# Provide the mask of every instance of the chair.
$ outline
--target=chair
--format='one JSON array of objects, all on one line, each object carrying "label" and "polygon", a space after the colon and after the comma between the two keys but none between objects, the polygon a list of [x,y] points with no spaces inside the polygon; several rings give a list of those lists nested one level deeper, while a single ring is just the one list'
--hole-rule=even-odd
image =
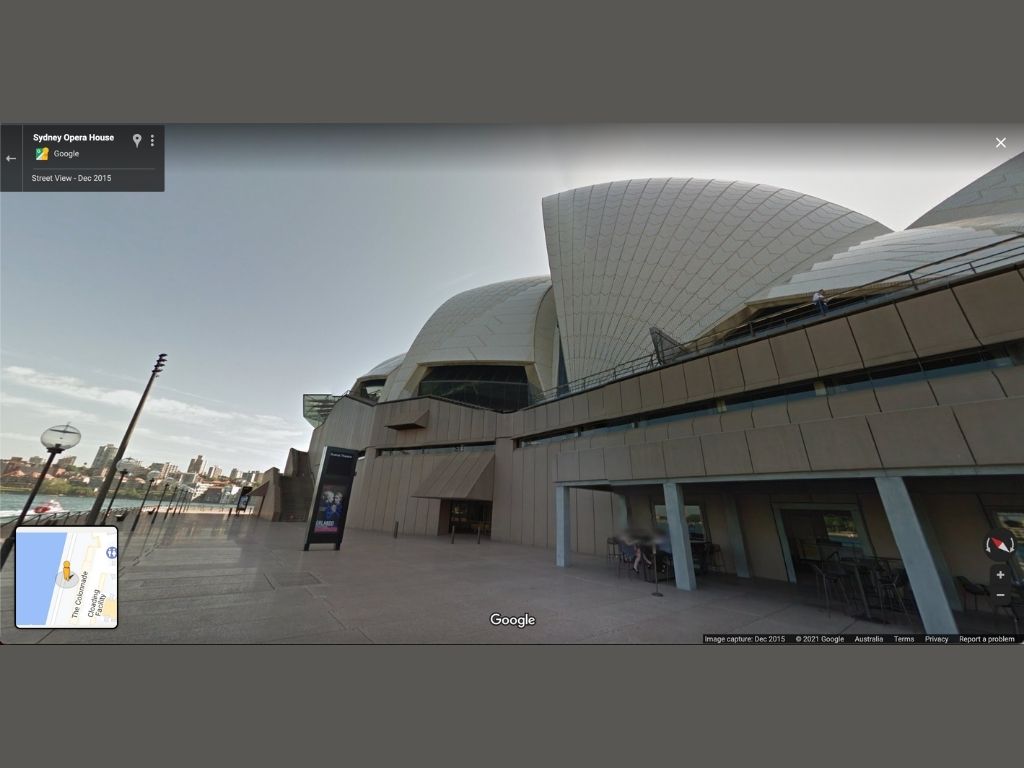
[{"label": "chair", "polygon": [[617,562],[617,577],[621,576],[621,570],[624,564],[626,568],[628,577],[631,578],[634,574],[633,565],[636,555],[636,545],[624,543],[620,541],[617,544],[619,556]]},{"label": "chair", "polygon": [[845,573],[832,570],[826,563],[819,564],[811,562],[809,564],[816,576],[816,594],[819,600],[823,590],[828,618],[831,616],[831,590],[838,590],[848,611],[850,603],[845,586]]},{"label": "chair", "polygon": [[653,582],[655,571],[657,575],[657,581],[662,582],[667,582],[676,578],[676,566],[672,559],[672,553],[664,550],[658,546],[657,552],[651,555],[653,561],[648,563],[646,557],[640,562],[643,567],[643,578],[645,582]]},{"label": "chair", "polygon": [[709,561],[708,545],[702,541],[695,541],[691,543],[691,551],[693,559],[695,572],[702,575],[708,573]]},{"label": "chair", "polygon": [[987,598],[990,596],[989,590],[985,585],[972,582],[963,576],[956,576],[955,580],[957,584],[964,593],[974,598],[974,610],[978,611],[978,597],[983,596]]},{"label": "chair", "polygon": [[883,561],[878,561],[878,567],[876,573],[878,598],[884,616],[887,602],[891,610],[895,611],[897,607],[909,620],[910,614],[904,599],[904,589],[910,584],[905,571],[897,568],[892,568]]},{"label": "chair", "polygon": [[613,536],[609,536],[606,541],[606,559],[610,562],[614,562],[620,559],[620,553],[619,542],[617,538]]},{"label": "chair", "polygon": [[725,571],[724,559],[721,548],[718,544],[710,543],[709,548],[708,564],[711,572],[722,573]]}]

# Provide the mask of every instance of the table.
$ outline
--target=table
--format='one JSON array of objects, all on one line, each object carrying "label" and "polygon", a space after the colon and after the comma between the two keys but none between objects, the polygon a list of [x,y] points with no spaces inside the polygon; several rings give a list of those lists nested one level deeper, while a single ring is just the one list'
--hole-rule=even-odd
[{"label": "table", "polygon": [[[869,621],[885,624],[889,623],[883,616],[877,618],[872,614],[861,574],[862,569],[870,569],[873,581],[877,578],[873,564],[879,561],[886,560],[900,562],[894,558],[878,558],[841,559],[839,562],[847,569],[853,571],[858,590],[864,605],[864,614],[855,614],[852,618],[864,618]],[[880,610],[884,615],[884,609],[881,602],[881,594],[876,581],[874,587],[880,602]]]}]

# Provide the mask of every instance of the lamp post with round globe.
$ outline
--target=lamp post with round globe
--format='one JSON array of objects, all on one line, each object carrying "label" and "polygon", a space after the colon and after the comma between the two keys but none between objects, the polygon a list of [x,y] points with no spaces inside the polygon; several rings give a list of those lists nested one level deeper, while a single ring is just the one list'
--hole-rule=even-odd
[{"label": "lamp post with round globe", "polygon": [[187,506],[191,499],[192,487],[186,483],[182,485],[182,494],[174,513],[175,515],[184,513]]},{"label": "lamp post with round globe", "polygon": [[131,532],[135,530],[137,526],[147,499],[154,483],[160,476],[160,472],[154,470],[147,474],[148,484],[143,498],[131,528]]},{"label": "lamp post with round globe", "polygon": [[183,485],[180,481],[172,481],[172,487],[174,492],[166,510],[163,519],[166,520],[168,516],[172,511],[176,504],[180,496]]},{"label": "lamp post with round globe", "polygon": [[151,511],[150,514],[152,516],[151,525],[152,526],[158,516],[161,506],[167,491],[174,486],[174,481],[169,478],[165,480],[159,501],[156,509]]},{"label": "lamp post with round globe", "polygon": [[[166,482],[164,482],[164,488],[160,494],[160,500],[157,504],[157,508],[153,513],[152,511],[153,519],[149,521],[151,528],[160,516],[160,505],[164,503],[164,496],[167,492],[168,488],[176,488],[178,485],[177,481],[168,477]],[[173,495],[167,503],[167,511],[171,511],[171,502],[174,498]],[[167,512],[164,512],[164,517],[167,517]]]},{"label": "lamp post with round globe", "polygon": [[16,528],[22,524],[57,454],[77,445],[81,439],[81,433],[75,428],[68,424],[49,428],[42,434],[40,439],[49,454],[48,458],[31,492],[17,521],[15,528],[5,540],[0,551],[0,568],[5,563],[14,547]]},{"label": "lamp post with round globe", "polygon": [[100,523],[101,525],[105,524],[107,519],[125,476],[132,473],[140,467],[136,462],[123,459],[117,462],[116,467],[119,474],[119,479],[107,508]]}]

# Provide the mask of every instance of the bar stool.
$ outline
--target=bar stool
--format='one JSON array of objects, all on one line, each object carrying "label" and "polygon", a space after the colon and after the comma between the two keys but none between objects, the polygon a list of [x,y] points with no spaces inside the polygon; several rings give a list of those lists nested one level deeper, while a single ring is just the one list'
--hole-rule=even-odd
[{"label": "bar stool", "polygon": [[708,545],[708,567],[711,572],[724,573],[725,569],[724,560],[721,547],[716,544],[712,543]]},{"label": "bar stool", "polygon": [[844,583],[844,576],[826,563],[819,564],[809,563],[816,576],[816,592],[819,600],[822,592],[824,590],[825,607],[829,618],[831,614],[831,593],[834,589],[841,597],[848,613],[850,609],[850,601]]},{"label": "bar stool", "polygon": [[606,540],[606,558],[608,561],[613,563],[621,557],[621,553],[618,540],[613,536],[609,536]]}]

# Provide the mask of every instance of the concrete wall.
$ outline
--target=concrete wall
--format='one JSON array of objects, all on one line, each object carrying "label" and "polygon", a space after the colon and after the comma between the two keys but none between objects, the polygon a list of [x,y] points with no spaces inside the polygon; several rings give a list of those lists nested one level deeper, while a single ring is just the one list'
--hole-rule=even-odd
[{"label": "concrete wall", "polygon": [[[508,415],[427,398],[382,403],[371,409],[367,457],[360,464],[349,520],[350,526],[390,532],[397,519],[401,532],[436,536],[440,502],[411,495],[449,454],[380,454],[379,449],[494,441],[495,455],[492,539],[554,548],[554,482],[586,482],[623,491],[636,511],[655,502],[660,481],[667,477],[694,480],[736,475],[756,480],[758,476],[832,472],[1024,465],[1020,425],[1024,423],[1024,367],[1018,366],[799,399],[757,407],[738,407],[643,428],[628,429],[537,444],[520,444],[518,440],[563,431],[743,392],[998,342],[1024,338],[1024,278],[1018,270],[923,294],[744,345]],[[835,480],[826,491],[754,483],[687,486],[685,502],[703,505],[714,542],[721,545],[727,571],[735,568],[726,520],[727,494],[735,498],[753,577],[787,578],[772,505],[789,502],[854,504],[860,509],[877,555],[899,556],[881,504],[870,481]],[[953,572],[984,582],[988,566],[968,551],[987,527],[984,494],[1012,500],[998,478],[976,478],[971,489],[911,484],[912,497],[931,521]],[[601,555],[613,530],[613,495],[606,490],[574,488],[570,496],[573,551]],[[423,421],[423,428],[393,429],[414,421]]]},{"label": "concrete wall", "polygon": [[[689,403],[693,403],[782,384],[816,380],[821,377],[950,352],[967,350],[989,344],[1024,338],[1024,274],[1018,269],[949,288],[938,289],[885,305],[822,322],[610,384],[597,389],[509,415],[507,423],[499,423],[499,435],[522,437]],[[1023,394],[1024,370],[1019,368],[995,373],[998,386],[1007,394]],[[888,409],[850,397],[849,402],[836,405],[850,416]],[[816,414],[808,412],[795,420],[806,420]]]},{"label": "concrete wall", "polygon": [[351,397],[342,397],[335,405],[328,417],[321,426],[314,429],[308,451],[313,477],[317,474],[324,446],[331,446],[361,451],[368,447],[374,418],[374,406]]},{"label": "concrete wall", "polygon": [[432,535],[437,532],[439,500],[415,498],[411,496],[436,465],[445,458],[445,454],[395,455],[391,454],[377,455],[370,452],[359,464],[346,526],[371,530],[391,532],[397,519],[400,532],[407,534]]},{"label": "concrete wall", "polygon": [[[406,400],[381,403],[373,408],[373,420],[368,445],[380,448],[394,448],[494,441],[497,433],[496,427],[499,414],[482,408],[461,405],[433,398],[417,398]],[[421,428],[395,429],[388,426],[411,422],[421,417],[426,412],[426,425]]]},{"label": "concrete wall", "polygon": [[[555,539],[554,526],[554,494],[553,477],[555,457],[564,446],[558,443],[513,449],[510,441],[499,441],[495,481],[495,498],[492,510],[492,539],[533,546],[553,548]],[[611,494],[605,492],[579,489],[570,492],[573,551],[594,554],[604,552],[606,539],[613,533]]]}]

